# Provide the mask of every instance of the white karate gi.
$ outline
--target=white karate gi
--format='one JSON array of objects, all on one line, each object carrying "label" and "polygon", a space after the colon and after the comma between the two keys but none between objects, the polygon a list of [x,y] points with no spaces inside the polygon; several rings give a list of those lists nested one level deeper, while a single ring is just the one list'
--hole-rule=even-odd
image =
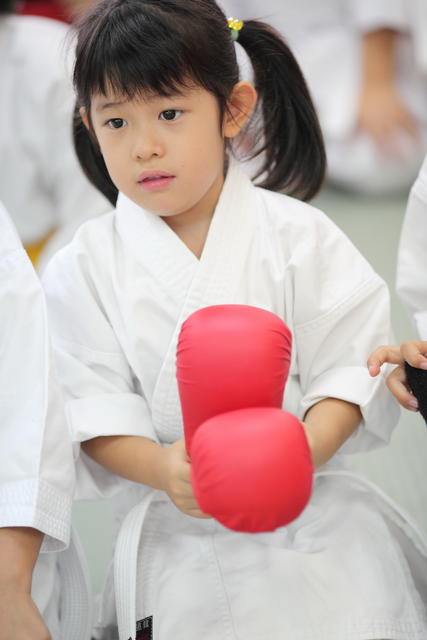
[{"label": "white karate gi", "polygon": [[427,5],[424,0],[413,0],[412,12],[411,13],[414,32],[416,56],[417,62],[421,70],[427,75]]},{"label": "white karate gi", "polygon": [[[73,605],[81,605],[80,599],[84,594],[73,594],[71,603],[69,588],[83,588],[74,539],[70,547],[71,506],[74,483],[74,468],[71,439],[65,421],[62,397],[52,365],[44,295],[33,268],[3,207],[0,205],[0,423],[0,527],[32,527],[45,534],[40,556],[34,572],[32,594],[55,640],[73,639],[73,631],[83,640],[87,640],[82,622],[86,621],[86,635],[89,612],[88,606],[76,610]],[[62,606],[62,619],[69,628],[64,634],[60,632],[59,611]],[[68,548],[58,561],[57,553],[46,553]],[[64,594],[60,593],[61,580],[64,587]]]},{"label": "white karate gi", "polygon": [[[88,491],[114,495],[122,517],[132,502],[141,502],[130,513],[121,531],[116,556],[116,586],[121,640],[135,637],[135,621],[154,615],[154,640],[187,640],[311,638],[333,640],[398,637],[403,640],[427,637],[427,548],[425,539],[399,510],[372,488],[345,470],[344,455],[386,444],[397,421],[398,407],[380,378],[370,379],[365,364],[370,351],[389,338],[389,307],[387,287],[343,234],[320,211],[291,198],[254,187],[238,166],[232,163],[199,261],[160,217],[143,210],[121,194],[116,210],[82,226],[72,243],[57,254],[46,269],[44,280],[60,373],[67,396],[67,417],[77,442],[104,435],[144,436],[165,445],[184,437],[175,373],[175,349],[181,324],[195,309],[216,304],[248,304],[269,310],[282,317],[293,333],[294,349],[283,407],[302,418],[309,407],[330,395],[360,405],[365,420],[322,473],[317,474],[312,501],[297,521],[272,533],[251,535],[233,533],[212,520],[198,520],[179,513],[165,495],[117,478],[83,455],[80,461]],[[412,553],[422,578],[415,578],[408,569],[405,553]]]},{"label": "white karate gi", "polygon": [[397,291],[410,314],[421,339],[427,341],[427,157],[426,157],[416,181],[411,190],[401,232],[397,269]]},{"label": "white karate gi", "polygon": [[[321,2],[310,0],[264,0],[221,0],[219,3],[227,14],[242,19],[258,18],[273,25],[286,39],[300,64],[315,103],[325,140],[328,162],[328,174],[331,181],[343,187],[367,193],[379,193],[409,188],[416,176],[418,169],[427,150],[427,69],[421,60],[425,55],[425,45],[414,47],[422,40],[419,27],[422,22],[421,10],[416,14],[411,0],[328,0]],[[387,27],[400,32],[397,50],[398,71],[396,85],[404,103],[420,122],[420,133],[418,145],[403,132],[399,139],[403,157],[399,158],[381,153],[369,135],[357,129],[357,111],[360,93],[362,56],[361,51],[361,34],[381,28]]]},{"label": "white karate gi", "polygon": [[68,27],[56,21],[37,17],[8,15],[0,17],[0,76],[1,80],[0,107],[0,197],[10,214],[24,245],[40,242],[49,232],[55,232],[45,249],[41,262],[45,261],[57,249],[70,241],[78,225],[89,218],[109,210],[109,203],[89,182],[82,172],[74,151],[71,132],[72,114],[75,98],[66,61]]}]

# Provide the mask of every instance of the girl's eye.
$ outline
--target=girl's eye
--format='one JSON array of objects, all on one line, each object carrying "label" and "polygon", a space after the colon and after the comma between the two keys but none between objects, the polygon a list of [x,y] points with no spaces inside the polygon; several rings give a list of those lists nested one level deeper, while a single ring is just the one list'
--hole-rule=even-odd
[{"label": "girl's eye", "polygon": [[125,126],[126,122],[124,119],[118,118],[113,118],[107,121],[107,125],[112,129],[119,129]]},{"label": "girl's eye", "polygon": [[172,121],[177,119],[181,116],[182,112],[181,110],[173,109],[167,109],[169,110],[162,111],[160,114],[159,118],[163,120],[170,121]]}]

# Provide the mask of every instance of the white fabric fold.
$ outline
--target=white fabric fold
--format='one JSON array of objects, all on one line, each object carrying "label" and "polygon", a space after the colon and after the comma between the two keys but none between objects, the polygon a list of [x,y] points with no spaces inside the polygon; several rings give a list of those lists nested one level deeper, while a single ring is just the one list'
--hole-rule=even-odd
[{"label": "white fabric fold", "polygon": [[70,508],[74,482],[74,473],[71,441],[65,420],[62,398],[52,360],[44,295],[33,268],[4,209],[0,205],[0,319],[1,351],[0,374],[0,413],[1,435],[0,462],[0,526],[34,526],[47,535],[46,548],[63,548],[68,544],[70,528]]},{"label": "white fabric fold", "polygon": [[427,156],[416,181],[411,190],[403,223],[399,246],[397,266],[397,280],[396,285],[398,293],[409,313],[421,339],[427,340]]}]

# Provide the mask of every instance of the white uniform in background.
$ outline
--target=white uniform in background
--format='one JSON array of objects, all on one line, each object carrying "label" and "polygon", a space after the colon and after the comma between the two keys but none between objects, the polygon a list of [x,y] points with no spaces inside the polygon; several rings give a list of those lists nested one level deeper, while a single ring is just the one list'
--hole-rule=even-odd
[{"label": "white uniform in background", "polygon": [[[282,317],[293,333],[294,349],[283,407],[302,418],[309,407],[330,395],[360,405],[365,420],[330,463],[317,473],[312,501],[297,521],[272,533],[254,535],[233,533],[212,520],[198,520],[179,513],[164,494],[118,478],[82,454],[80,459],[81,493],[116,496],[119,522],[135,503],[122,527],[116,554],[116,596],[121,640],[135,637],[135,622],[153,623],[154,640],[188,640],[308,638],[312,640],[362,640],[376,637],[421,640],[427,635],[427,541],[410,520],[372,485],[348,471],[346,455],[387,444],[398,417],[397,405],[381,379],[369,378],[365,362],[372,349],[389,340],[389,304],[387,287],[348,240],[321,212],[297,200],[255,188],[236,164],[232,163],[199,261],[162,219],[144,210],[120,194],[117,209],[82,226],[71,244],[56,255],[45,271],[44,281],[59,369],[67,397],[67,416],[76,442],[104,435],[144,436],[165,445],[184,437],[175,373],[176,342],[182,323],[195,309],[218,304],[248,304],[269,310]],[[111,623],[111,591],[98,621],[98,637],[108,637],[102,626]]]},{"label": "white uniform in background", "polygon": [[411,190],[401,233],[397,269],[397,291],[406,307],[410,313],[419,335],[422,340],[427,340],[427,157],[426,157],[416,181]]},{"label": "white uniform in background", "polygon": [[415,40],[416,58],[418,64],[423,73],[427,75],[427,3],[423,0],[412,0],[412,22]]},{"label": "white uniform in background", "polygon": [[[0,527],[32,527],[45,534],[41,553],[34,572],[32,595],[50,630],[54,640],[77,639],[87,640],[89,611],[87,601],[83,607],[81,599],[88,594],[75,592],[70,597],[70,588],[83,588],[74,537],[70,546],[71,507],[74,484],[74,467],[71,439],[65,421],[63,401],[52,365],[44,294],[39,281],[4,208],[0,205],[0,480]],[[68,628],[63,634],[60,630],[59,609],[62,621]],[[67,549],[63,554],[47,553]],[[65,588],[61,594],[60,585]]]},{"label": "white uniform in background", "polygon": [[104,197],[91,185],[83,174],[74,151],[71,132],[72,114],[75,98],[65,54],[72,41],[66,42],[69,27],[56,21],[37,17],[7,15],[0,17],[0,198],[8,210],[24,245],[38,243],[51,232],[55,232],[44,250],[43,263],[57,249],[70,241],[75,230],[82,221],[106,211],[110,208]]},{"label": "white uniform in background", "polygon": [[[326,145],[329,177],[332,182],[345,188],[368,193],[384,193],[410,188],[427,149],[427,56],[425,66],[422,61],[426,53],[419,25],[426,22],[425,8],[415,13],[414,0],[327,0],[319,3],[314,0],[265,0],[220,0],[220,4],[227,14],[242,19],[258,18],[271,24],[284,36],[300,64],[316,105]],[[361,40],[363,34],[380,28],[390,28],[400,32],[398,43],[398,70],[396,85],[403,102],[420,123],[420,135],[417,143],[406,134],[399,136],[399,143],[402,153],[402,158],[380,152],[375,143],[367,133],[357,130],[357,114],[360,92],[362,55]]]}]

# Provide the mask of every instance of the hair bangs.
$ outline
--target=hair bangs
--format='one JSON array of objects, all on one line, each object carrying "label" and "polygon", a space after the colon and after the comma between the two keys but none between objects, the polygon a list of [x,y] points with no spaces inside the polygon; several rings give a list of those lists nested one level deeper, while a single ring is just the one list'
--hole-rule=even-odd
[{"label": "hair bangs", "polygon": [[[176,4],[144,2],[145,12],[131,10],[132,4],[142,4],[140,0],[124,3],[118,0],[114,7],[103,13],[105,2],[101,2],[92,13],[93,27],[88,30],[89,37],[78,40],[74,81],[80,104],[88,108],[93,94],[98,93],[106,95],[110,92],[130,99],[149,94],[168,96],[179,94],[196,86],[200,86],[213,93],[218,94],[217,83],[213,83],[205,51],[202,34],[193,34],[188,28],[188,17],[185,13],[166,11]],[[92,21],[86,20],[88,27]]]}]

